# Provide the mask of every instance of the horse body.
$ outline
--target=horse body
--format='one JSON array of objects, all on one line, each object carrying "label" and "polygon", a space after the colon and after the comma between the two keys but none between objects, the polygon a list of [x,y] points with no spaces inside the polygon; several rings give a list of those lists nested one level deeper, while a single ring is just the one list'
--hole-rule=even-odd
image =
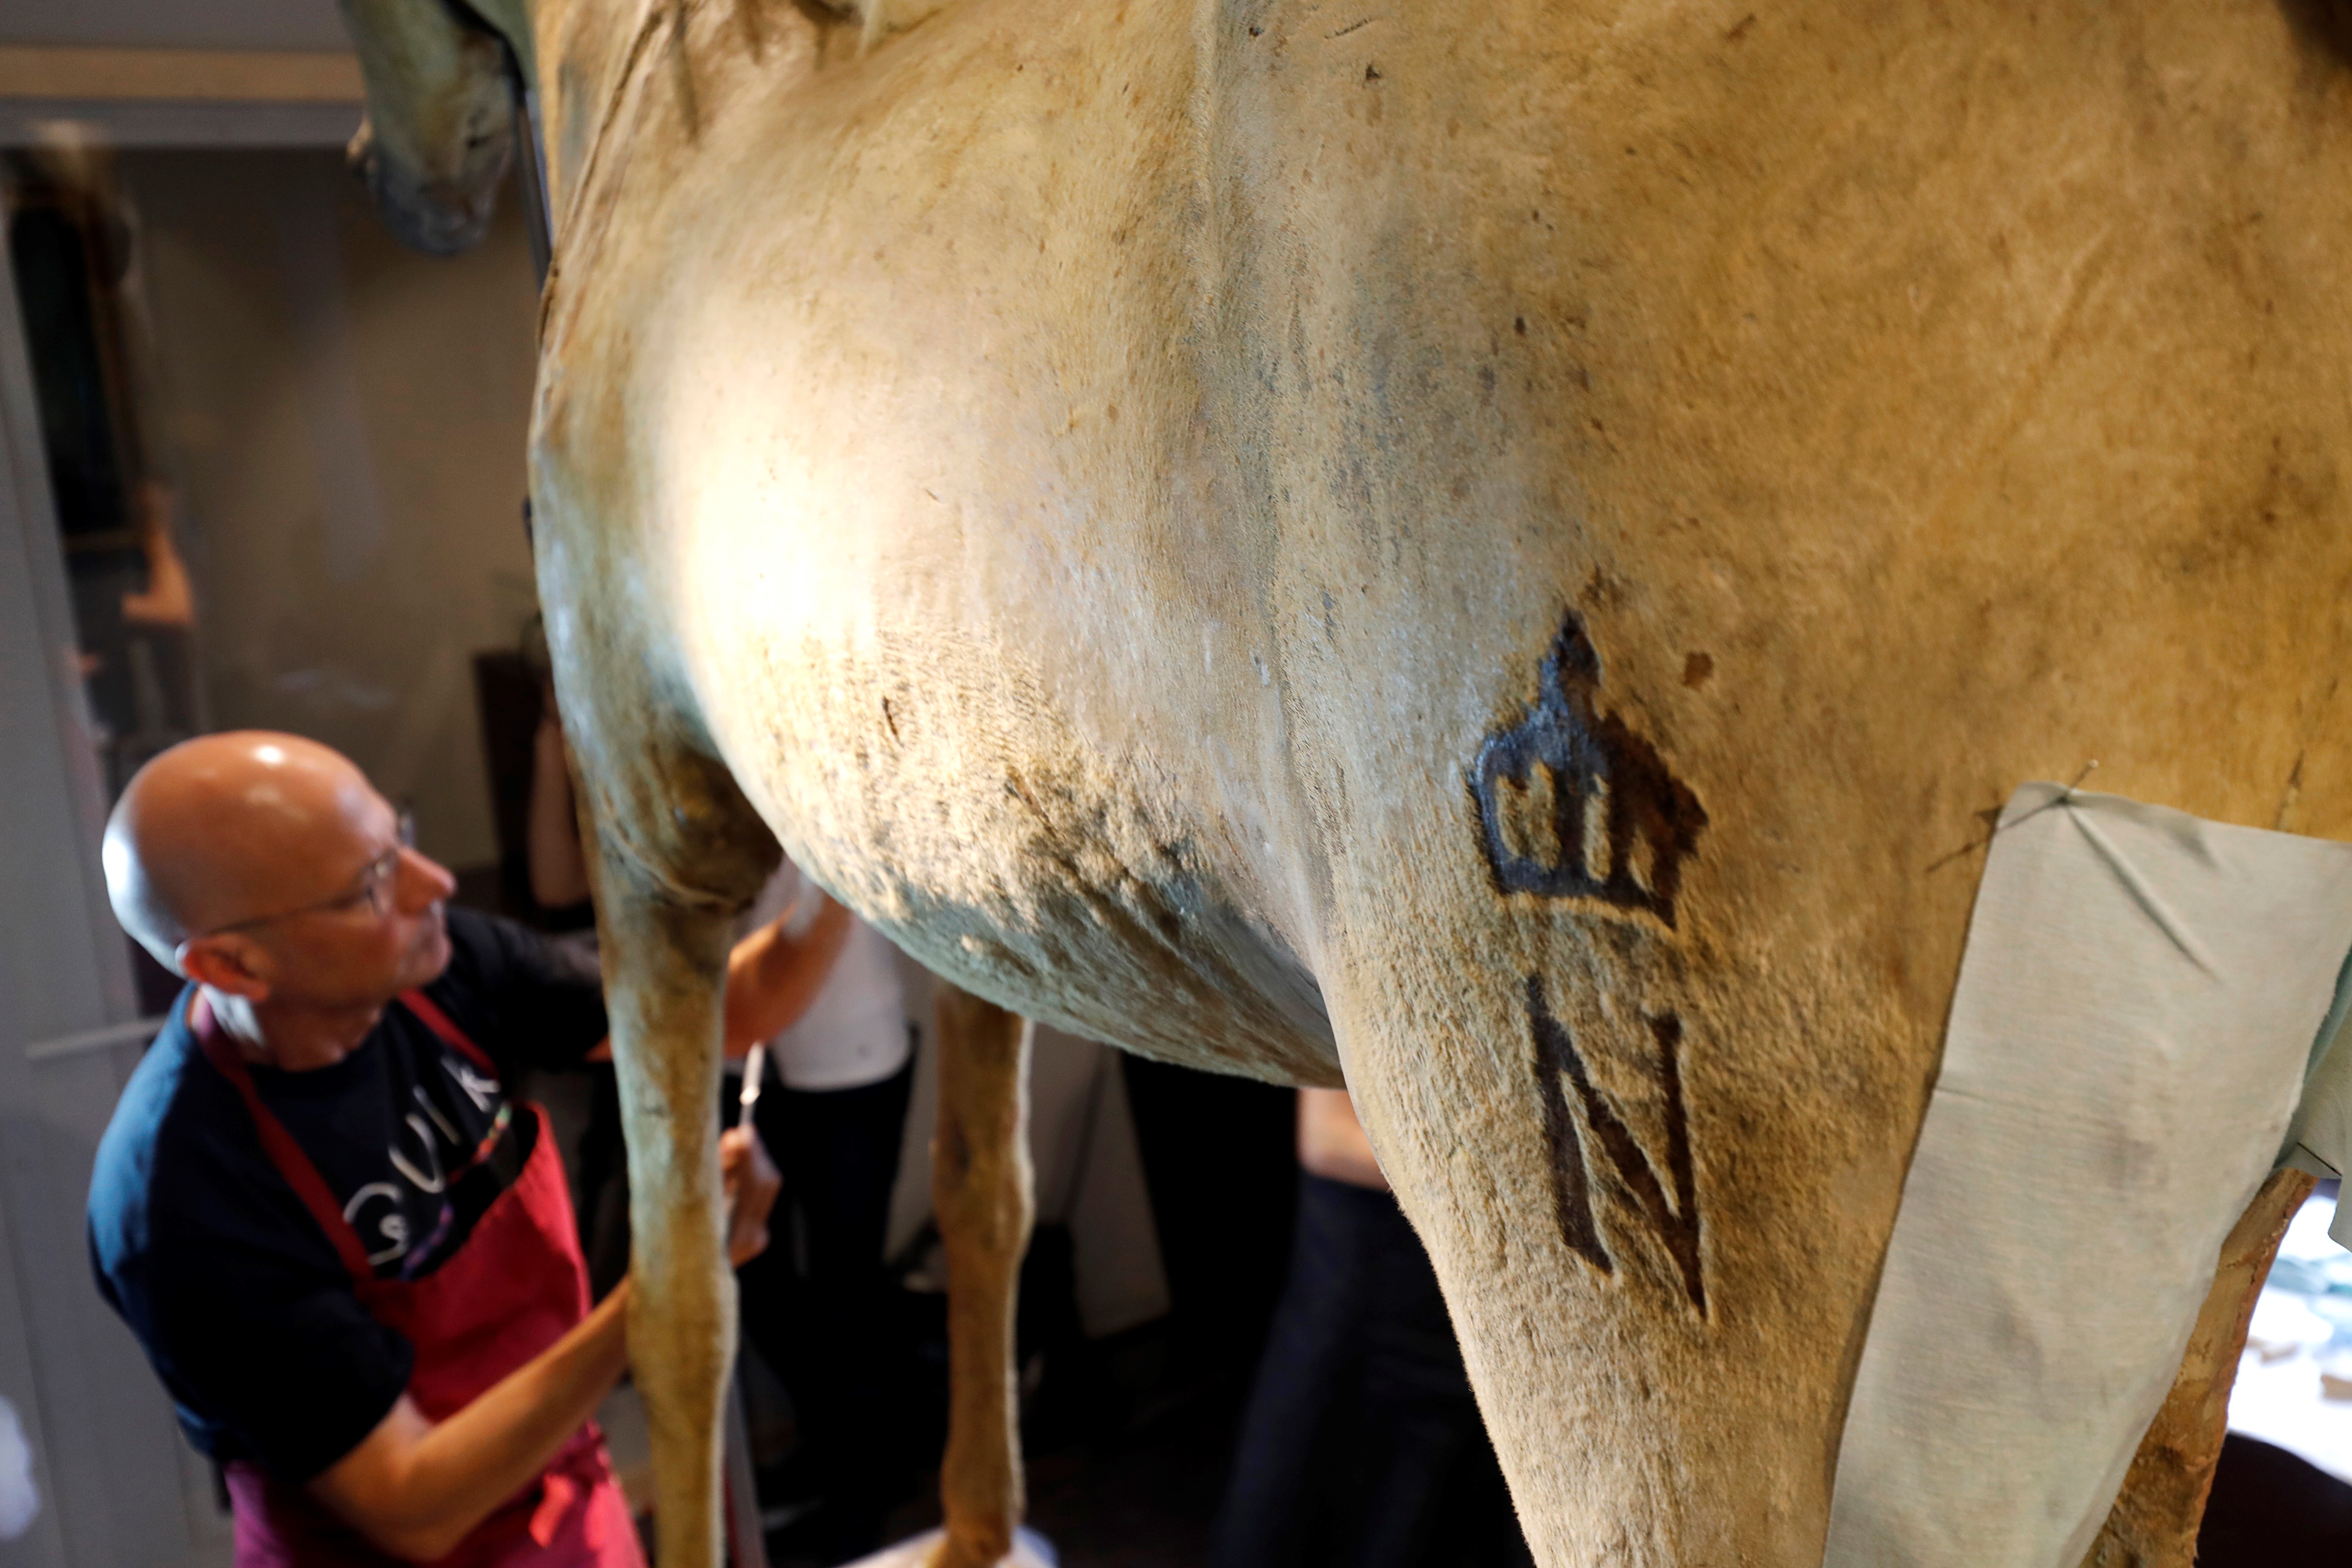
[{"label": "horse body", "polygon": [[[1248,535],[1233,529],[1195,374],[1213,346],[1181,342],[1200,284],[1188,269],[1182,181],[1164,172],[1187,142],[1182,75],[1138,64],[1136,90],[1070,94],[1066,83],[1172,22],[1182,64],[1181,14],[1161,8],[1095,34],[1082,15],[1047,58],[1025,58],[1020,31],[964,12],[935,18],[940,46],[885,80],[710,110],[692,161],[614,199],[630,203],[567,268],[550,307],[551,355],[576,363],[567,333],[654,318],[628,375],[565,374],[545,395],[537,458],[543,481],[602,497],[625,486],[646,500],[631,525],[647,579],[667,584],[652,642],[675,667],[729,769],[796,857],[943,974],[1029,1000],[1042,1016],[1164,1055],[1334,1082],[1335,1047],[1298,943],[1312,929],[1269,661],[1278,656]],[[1026,188],[1083,161],[1087,145],[1125,148],[1129,168],[1097,169],[1062,202]],[[756,189],[726,179],[760,148],[790,149]],[[850,115],[877,121],[845,155],[836,122]],[[1065,279],[1061,305],[1039,297],[1040,273]],[[932,142],[958,149],[916,171]]]},{"label": "horse body", "polygon": [[541,589],[601,860],[635,1157],[653,1162],[638,1274],[677,1307],[654,1392],[684,1406],[726,1332],[702,1248],[712,933],[760,879],[769,837],[932,968],[986,998],[1157,1056],[1297,1082],[1345,1081],[1441,1276],[1528,1537],[1541,1563],[1818,1563],[1844,1403],[1953,988],[1985,826],[2014,783],[2102,765],[2101,786],[2221,819],[2340,837],[2352,829],[2342,671],[2352,544],[2336,453],[2352,394],[2352,89],[2305,16],[2257,4],[2108,8],[1435,5],[958,3],[867,53],[795,11],[694,9],[648,25],[548,0],[532,16],[560,224],[534,438]]}]

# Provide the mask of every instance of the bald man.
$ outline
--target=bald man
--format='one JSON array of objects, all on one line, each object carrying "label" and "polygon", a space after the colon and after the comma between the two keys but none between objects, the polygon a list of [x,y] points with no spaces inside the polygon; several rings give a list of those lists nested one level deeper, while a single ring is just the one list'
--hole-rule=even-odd
[{"label": "bald man", "polygon": [[[542,1113],[505,1093],[520,1070],[578,1064],[606,1034],[600,983],[516,925],[445,906],[455,879],[409,845],[403,820],[351,763],[328,748],[288,735],[244,731],[202,738],[164,752],[132,778],[108,825],[103,858],[117,918],[151,952],[190,982],[128,1086],[100,1148],[89,1205],[89,1242],[101,1291],[136,1332],[175,1401],[191,1440],[223,1464],[236,1513],[237,1568],[407,1562],[642,1568],[635,1532],[590,1415],[625,1365],[625,1284],[591,1309],[564,1180]],[[820,921],[799,941],[764,930],[730,963],[728,1036],[735,1052],[784,1026],[820,984],[841,924]],[[761,1249],[778,1181],[753,1133],[740,1129],[722,1142],[735,1262]]]}]

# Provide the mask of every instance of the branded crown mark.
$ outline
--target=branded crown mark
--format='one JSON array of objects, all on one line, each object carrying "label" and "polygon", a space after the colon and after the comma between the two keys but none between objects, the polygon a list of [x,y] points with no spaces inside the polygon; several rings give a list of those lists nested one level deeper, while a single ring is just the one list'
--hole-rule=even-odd
[{"label": "branded crown mark", "polygon": [[1578,617],[1570,612],[1541,665],[1537,702],[1519,722],[1488,735],[1471,771],[1470,784],[1478,808],[1482,846],[1498,891],[1556,898],[1591,898],[1619,908],[1647,910],[1672,928],[1681,866],[1708,820],[1696,795],[1670,773],[1656,749],[1615,714],[1601,714],[1595,700],[1601,677],[1599,657]]}]

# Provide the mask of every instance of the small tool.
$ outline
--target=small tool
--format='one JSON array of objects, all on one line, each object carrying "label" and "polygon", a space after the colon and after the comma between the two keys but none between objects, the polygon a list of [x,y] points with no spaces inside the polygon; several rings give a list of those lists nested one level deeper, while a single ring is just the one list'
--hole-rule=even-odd
[{"label": "small tool", "polygon": [[739,1098],[739,1125],[749,1124],[761,1092],[764,1075],[765,1044],[753,1044],[743,1060],[743,1078]]}]

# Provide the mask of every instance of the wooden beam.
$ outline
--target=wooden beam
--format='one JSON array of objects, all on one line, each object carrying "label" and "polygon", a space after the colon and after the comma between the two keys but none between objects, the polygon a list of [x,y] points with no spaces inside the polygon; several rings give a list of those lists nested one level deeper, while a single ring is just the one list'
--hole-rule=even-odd
[{"label": "wooden beam", "polygon": [[0,46],[0,100],[341,104],[361,102],[363,95],[357,57],[345,52],[228,51]]}]

